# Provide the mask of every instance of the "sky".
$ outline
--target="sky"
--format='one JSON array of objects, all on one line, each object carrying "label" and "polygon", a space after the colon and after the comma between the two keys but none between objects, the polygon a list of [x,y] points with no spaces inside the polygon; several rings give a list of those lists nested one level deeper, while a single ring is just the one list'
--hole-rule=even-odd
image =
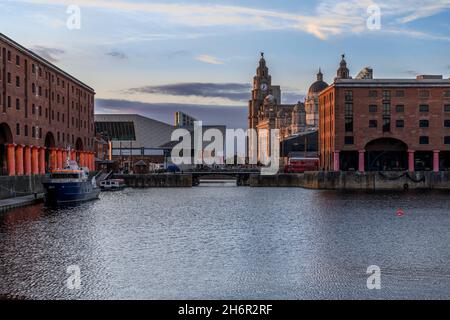
[{"label": "sky", "polygon": [[[333,81],[341,56],[345,52],[348,65],[353,76],[366,66],[374,68],[374,78],[411,78],[418,74],[440,74],[450,78],[450,0],[343,0],[279,0],[273,1],[239,0],[184,0],[147,1],[139,0],[0,0],[0,32],[39,54],[95,89],[97,113],[137,113],[171,123],[174,111],[184,111],[208,124],[224,124],[230,127],[245,128],[247,123],[247,104],[250,97],[251,84],[261,52],[265,53],[273,84],[282,86],[282,103],[294,103],[304,98],[320,67],[328,84]],[[375,25],[377,11],[379,9],[380,25]]]}]

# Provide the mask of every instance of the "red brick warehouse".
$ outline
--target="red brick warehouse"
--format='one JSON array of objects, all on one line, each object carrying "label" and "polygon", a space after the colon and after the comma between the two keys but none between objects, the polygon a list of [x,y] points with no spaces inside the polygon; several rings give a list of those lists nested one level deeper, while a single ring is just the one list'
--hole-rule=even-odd
[{"label": "red brick warehouse", "polygon": [[76,152],[71,152],[71,158],[76,159],[81,166],[94,170],[94,99],[95,93],[93,89],[60,69],[51,63],[0,33],[0,174],[13,176],[18,175],[44,174],[53,169],[63,168],[69,147]]},{"label": "red brick warehouse", "polygon": [[343,55],[334,83],[320,93],[319,98],[319,144],[321,159],[321,169],[328,171],[435,171],[450,170],[450,79],[445,79],[441,76],[419,76],[415,79],[373,79],[373,71],[370,67],[363,69],[354,80],[350,77],[346,62]]}]

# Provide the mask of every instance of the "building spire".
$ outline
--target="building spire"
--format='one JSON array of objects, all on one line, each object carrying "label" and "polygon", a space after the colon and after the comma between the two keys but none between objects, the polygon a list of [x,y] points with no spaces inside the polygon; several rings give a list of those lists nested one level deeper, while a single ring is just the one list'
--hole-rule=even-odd
[{"label": "building spire", "polygon": [[345,54],[342,54],[341,57],[342,58],[341,60],[339,69],[337,71],[337,79],[348,79],[350,78],[349,73],[349,69],[347,68],[347,64],[345,58]]},{"label": "building spire", "polygon": [[323,81],[323,75],[321,71],[321,68],[319,68],[319,72],[317,74],[317,80],[319,81]]}]

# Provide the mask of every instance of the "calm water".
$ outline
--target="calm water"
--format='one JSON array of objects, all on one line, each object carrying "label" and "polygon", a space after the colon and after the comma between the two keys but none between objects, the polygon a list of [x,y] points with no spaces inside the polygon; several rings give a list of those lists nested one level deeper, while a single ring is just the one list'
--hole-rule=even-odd
[{"label": "calm water", "polygon": [[[166,189],[126,190],[115,193],[103,193],[100,200],[76,208],[53,211],[43,210],[41,205],[0,214],[0,294],[14,294],[30,298],[145,299],[259,299],[402,298],[450,298],[450,198],[448,193],[350,194],[287,188],[265,189],[236,187],[212,184],[190,189]],[[81,290],[68,290],[65,284],[68,276],[65,269],[70,265],[80,265],[82,284]],[[371,264],[381,267],[381,290],[368,290],[366,270]],[[400,218],[395,213],[401,207],[406,215]]]}]

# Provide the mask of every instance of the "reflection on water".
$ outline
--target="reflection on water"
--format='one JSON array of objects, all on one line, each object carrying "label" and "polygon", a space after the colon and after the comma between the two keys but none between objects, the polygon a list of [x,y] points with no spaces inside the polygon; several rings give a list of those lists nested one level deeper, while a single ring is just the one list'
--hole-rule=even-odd
[{"label": "reflection on water", "polygon": [[[286,188],[236,188],[231,181],[225,185],[215,182],[190,189],[127,189],[121,192],[101,193],[101,200],[62,210],[43,210],[41,205],[16,210],[0,216],[0,293],[36,298],[199,299],[255,299],[259,298],[286,299],[323,298],[450,298],[450,199],[447,193],[347,193]],[[382,290],[366,289],[366,268],[371,265],[379,265],[382,273]],[[80,265],[82,281],[81,291],[66,289],[67,269],[69,265]],[[396,216],[397,209],[404,209],[404,217]]]}]

